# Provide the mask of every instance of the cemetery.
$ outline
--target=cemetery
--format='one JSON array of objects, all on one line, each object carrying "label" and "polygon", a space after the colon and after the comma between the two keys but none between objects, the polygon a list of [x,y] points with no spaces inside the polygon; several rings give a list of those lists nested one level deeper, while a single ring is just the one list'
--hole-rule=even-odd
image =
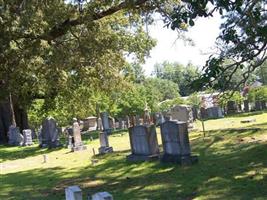
[{"label": "cemetery", "polygon": [[[256,196],[262,198],[266,196],[266,156],[265,150],[267,139],[266,133],[267,127],[267,112],[253,112],[240,114],[219,119],[213,119],[205,121],[206,136],[204,137],[200,120],[194,123],[195,129],[189,132],[190,145],[186,134],[178,139],[184,145],[176,146],[172,143],[178,140],[174,138],[170,139],[164,135],[164,126],[170,126],[165,130],[171,134],[171,126],[183,126],[179,129],[185,128],[188,124],[168,121],[156,129],[144,125],[144,131],[150,131],[152,135],[147,135],[148,142],[141,134],[136,139],[130,137],[134,130],[116,132],[103,136],[103,132],[96,134],[89,132],[82,134],[82,142],[87,148],[82,151],[78,151],[71,153],[71,149],[62,146],[55,148],[40,148],[37,141],[30,146],[0,146],[1,160],[1,190],[0,199],[65,199],[65,189],[72,186],[78,186],[84,199],[90,194],[92,196],[100,192],[107,192],[115,199],[166,199],[177,199],[198,198],[202,199],[225,198],[252,198]],[[97,155],[99,147],[104,148],[112,146],[110,153]],[[141,159],[128,159],[132,154],[137,154]],[[143,134],[143,125],[138,125],[136,130]],[[157,155],[152,159],[142,159],[149,155]],[[249,123],[242,123],[243,120],[251,119],[255,119]],[[92,158],[98,161],[95,163],[91,162]],[[93,135],[93,141],[88,135]],[[61,137],[60,142],[66,142]],[[44,163],[44,154],[47,158]],[[157,136],[153,135],[156,131]],[[109,139],[100,139],[104,137]],[[77,197],[73,199],[81,199]]]},{"label": "cemetery", "polygon": [[267,199],[267,25],[266,0],[252,1],[232,1],[210,0],[202,1],[168,0],[118,0],[114,1],[84,0],[32,1],[24,0],[0,1],[0,200],[169,200],[252,199],[263,200]]}]

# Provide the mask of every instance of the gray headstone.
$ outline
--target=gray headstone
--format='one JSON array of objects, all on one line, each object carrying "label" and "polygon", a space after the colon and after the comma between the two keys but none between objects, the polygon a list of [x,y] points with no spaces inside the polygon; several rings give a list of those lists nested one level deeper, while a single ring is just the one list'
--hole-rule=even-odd
[{"label": "gray headstone", "polygon": [[210,118],[221,118],[223,117],[223,113],[221,108],[217,106],[213,106],[215,107],[210,107],[206,109],[206,111],[209,119]]},{"label": "gray headstone", "polygon": [[244,110],[245,112],[249,112],[250,110],[249,101],[248,100],[244,100]]},{"label": "gray headstone", "polygon": [[42,124],[41,135],[41,147],[46,147],[53,148],[58,147],[60,146],[59,137],[58,131],[55,119],[54,119],[50,117],[44,120]]},{"label": "gray headstone", "polygon": [[262,105],[260,101],[255,101],[255,110],[258,111],[262,110]]},{"label": "gray headstone", "polygon": [[185,163],[192,164],[197,158],[193,156],[192,158],[191,153],[191,152],[188,134],[187,122],[169,121],[168,121],[160,125],[163,148],[164,153],[163,151],[162,161],[165,162],[174,162],[182,164]]},{"label": "gray headstone", "polygon": [[105,131],[104,132],[100,132],[99,134],[100,144],[100,148],[97,150],[99,150],[99,154],[103,154],[113,152],[113,148],[109,146],[108,135]]},{"label": "gray headstone", "polygon": [[97,117],[91,116],[92,117],[87,117],[87,118],[83,120],[83,129],[82,129],[83,131],[92,130],[96,130],[97,124]]},{"label": "gray headstone", "polygon": [[101,118],[102,122],[103,130],[109,132],[111,131],[109,120],[109,117],[107,112],[102,112],[101,114]]},{"label": "gray headstone", "polygon": [[92,200],[113,200],[113,198],[111,194],[107,192],[99,192],[93,195],[92,196]]},{"label": "gray headstone", "polygon": [[127,159],[131,161],[135,161],[142,160],[142,161],[146,160],[150,160],[156,158],[158,158],[159,154],[159,150],[156,129],[154,125],[147,126],[141,125],[139,126],[130,127],[129,130],[130,142],[132,154],[128,156],[127,155]]},{"label": "gray headstone", "polygon": [[123,129],[123,122],[122,118],[119,118],[118,121],[119,122],[118,127],[119,129]]},{"label": "gray headstone", "polygon": [[264,111],[267,107],[266,106],[266,101],[264,100],[262,101],[261,102],[261,106]]},{"label": "gray headstone", "polygon": [[188,126],[188,128],[193,128],[193,120],[192,107],[187,105],[179,105],[172,107],[170,113],[171,115],[171,120],[175,120],[185,122],[187,122]]},{"label": "gray headstone", "polygon": [[86,148],[86,146],[84,146],[82,141],[80,127],[78,122],[74,122],[73,125],[72,130],[73,128],[73,138],[74,142],[73,144],[72,151],[76,151],[85,150]]},{"label": "gray headstone", "polygon": [[10,145],[21,146],[23,145],[23,137],[20,132],[19,128],[14,126],[15,125],[11,125],[9,128],[8,135],[9,139],[8,142]]},{"label": "gray headstone", "polygon": [[206,109],[203,107],[201,107],[200,110],[200,117],[201,119],[205,119],[208,118],[208,114]]},{"label": "gray headstone", "polygon": [[23,131],[23,144],[24,146],[28,146],[33,144],[32,137],[32,130],[30,129],[26,129],[24,130]]},{"label": "gray headstone", "polygon": [[195,106],[192,107],[192,111],[193,121],[195,121],[198,117],[198,108]]},{"label": "gray headstone", "polygon": [[79,186],[71,186],[66,188],[65,187],[65,192],[66,200],[82,200],[82,191]]},{"label": "gray headstone", "polygon": [[235,101],[228,101],[227,104],[227,114],[233,114],[238,112],[238,107]]}]

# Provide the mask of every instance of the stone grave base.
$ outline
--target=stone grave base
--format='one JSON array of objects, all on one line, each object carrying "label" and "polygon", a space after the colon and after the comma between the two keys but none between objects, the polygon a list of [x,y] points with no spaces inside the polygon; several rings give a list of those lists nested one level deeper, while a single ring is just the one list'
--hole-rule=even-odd
[{"label": "stone grave base", "polygon": [[190,165],[194,164],[198,162],[198,156],[182,156],[174,155],[164,154],[161,158],[161,162],[166,163],[176,163],[182,165]]},{"label": "stone grave base", "polygon": [[23,143],[23,146],[30,146],[35,144],[32,142],[26,142],[28,143]]},{"label": "stone grave base", "polygon": [[256,119],[252,118],[254,119],[250,118],[249,119],[245,119],[240,121],[242,123],[247,123],[256,122]]},{"label": "stone grave base", "polygon": [[103,154],[112,153],[113,151],[113,147],[101,147],[98,149],[99,153],[99,154]]},{"label": "stone grave base", "polygon": [[84,145],[78,145],[80,146],[75,146],[71,147],[71,151],[73,152],[85,150],[88,148]]},{"label": "stone grave base", "polygon": [[151,161],[156,160],[160,157],[159,156],[158,154],[150,155],[139,155],[131,154],[126,157],[127,161],[133,162],[144,161]]},{"label": "stone grave base", "polygon": [[55,141],[57,142],[52,142],[48,144],[49,143],[41,143],[39,146],[42,148],[55,148],[63,146],[58,142],[60,141]]}]

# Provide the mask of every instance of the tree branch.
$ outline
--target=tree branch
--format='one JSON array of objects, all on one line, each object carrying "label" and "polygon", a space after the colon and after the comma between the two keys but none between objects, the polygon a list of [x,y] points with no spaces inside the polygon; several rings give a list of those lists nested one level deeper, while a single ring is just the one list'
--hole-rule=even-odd
[{"label": "tree branch", "polygon": [[128,1],[124,1],[116,6],[110,8],[104,11],[97,13],[90,14],[83,16],[81,16],[75,19],[67,19],[63,22],[55,26],[49,30],[45,33],[44,34],[35,36],[31,34],[21,36],[20,38],[41,39],[49,41],[51,41],[66,34],[72,26],[73,27],[83,24],[88,20],[96,21],[108,16],[109,16],[121,10],[128,8],[137,9],[148,1],[149,0],[137,0],[131,5],[129,5]]}]

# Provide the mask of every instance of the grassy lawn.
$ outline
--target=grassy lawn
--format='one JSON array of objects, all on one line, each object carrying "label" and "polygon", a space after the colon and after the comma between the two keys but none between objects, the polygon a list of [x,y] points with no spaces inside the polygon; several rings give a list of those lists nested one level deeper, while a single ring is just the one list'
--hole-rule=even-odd
[{"label": "grassy lawn", "polygon": [[[14,147],[0,146],[0,200],[58,200],[65,199],[64,188],[71,185],[78,185],[83,189],[84,199],[87,193],[91,194],[101,191],[107,191],[111,193],[115,200],[144,199],[150,200],[205,199],[267,199],[267,113],[259,112],[251,114],[242,114],[221,119],[204,121],[207,133],[204,139],[200,122],[196,122],[195,131],[190,134],[192,153],[199,156],[199,163],[189,167],[183,167],[172,164],[163,164],[158,161],[153,162],[133,163],[127,162],[125,158],[130,152],[129,138],[127,132],[117,133],[110,136],[110,144],[116,152],[103,156],[94,156],[98,161],[94,166],[91,162],[94,147],[96,152],[100,144],[94,133],[93,135],[94,140],[90,141],[88,136],[84,136],[87,147],[86,151],[72,153],[66,148],[52,150],[40,149],[37,145],[29,147]],[[252,117],[256,122],[243,124],[239,121]],[[47,163],[43,163],[43,153],[49,157]],[[158,129],[158,140],[161,145],[161,140]]]}]

